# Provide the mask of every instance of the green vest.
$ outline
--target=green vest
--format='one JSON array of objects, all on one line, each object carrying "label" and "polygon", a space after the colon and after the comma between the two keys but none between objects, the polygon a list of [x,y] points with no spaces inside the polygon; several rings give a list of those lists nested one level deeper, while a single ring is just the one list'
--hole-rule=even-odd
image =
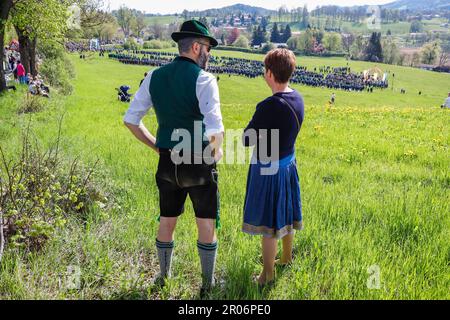
[{"label": "green vest", "polygon": [[[156,146],[159,148],[165,148],[170,149],[177,145],[180,141],[171,141],[172,132],[177,129],[184,129],[189,131],[192,137],[191,146],[193,146],[194,134],[194,121],[200,121],[202,130],[202,138],[205,132],[205,127],[202,121],[204,117],[200,111],[199,104],[196,93],[196,88],[197,80],[202,69],[191,59],[182,57],[177,57],[171,63],[153,71],[149,87],[150,93],[158,123],[158,128],[156,138]],[[203,146],[208,144],[203,141]]]}]

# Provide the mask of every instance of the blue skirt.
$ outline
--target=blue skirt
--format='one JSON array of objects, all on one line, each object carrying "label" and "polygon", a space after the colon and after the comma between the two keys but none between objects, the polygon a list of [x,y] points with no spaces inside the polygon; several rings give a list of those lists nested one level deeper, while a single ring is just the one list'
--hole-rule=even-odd
[{"label": "blue skirt", "polygon": [[[265,164],[258,162],[250,165],[247,182],[247,186],[244,209],[244,218],[242,231],[249,234],[275,238],[279,239],[285,236],[303,228],[299,178],[296,165],[295,153],[278,161]],[[269,171],[269,167],[277,169]]]}]

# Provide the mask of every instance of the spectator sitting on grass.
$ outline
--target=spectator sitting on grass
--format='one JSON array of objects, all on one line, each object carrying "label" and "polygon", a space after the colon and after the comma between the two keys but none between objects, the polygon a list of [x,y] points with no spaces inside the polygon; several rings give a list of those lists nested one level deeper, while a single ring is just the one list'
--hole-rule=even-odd
[{"label": "spectator sitting on grass", "polygon": [[32,95],[40,95],[44,97],[49,98],[49,90],[48,86],[45,86],[39,76],[38,76],[34,78],[30,76],[28,88],[28,93]]}]

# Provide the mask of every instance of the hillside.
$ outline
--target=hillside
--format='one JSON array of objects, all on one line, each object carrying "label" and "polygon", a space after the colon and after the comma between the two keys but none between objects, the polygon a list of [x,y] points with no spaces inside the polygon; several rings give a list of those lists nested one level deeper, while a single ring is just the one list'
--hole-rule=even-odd
[{"label": "hillside", "polygon": [[245,13],[260,16],[265,16],[269,15],[276,14],[276,11],[270,10],[260,7],[256,7],[243,4],[235,4],[235,5],[219,8],[208,9],[203,11],[195,11],[190,13],[195,13],[195,15],[202,16],[215,16],[219,14],[222,15],[234,14],[237,15],[241,13]]},{"label": "hillside", "polygon": [[443,9],[450,10],[450,0],[431,0],[427,1],[419,0],[401,0],[389,3],[382,7],[390,9],[409,10],[421,10],[425,9],[430,10]]}]

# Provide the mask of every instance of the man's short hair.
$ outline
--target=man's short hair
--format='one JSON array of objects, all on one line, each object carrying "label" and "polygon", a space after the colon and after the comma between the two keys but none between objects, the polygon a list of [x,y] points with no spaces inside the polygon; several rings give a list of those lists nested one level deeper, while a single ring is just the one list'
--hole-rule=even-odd
[{"label": "man's short hair", "polygon": [[268,52],[264,60],[265,67],[266,71],[269,70],[273,73],[276,83],[287,83],[295,71],[296,67],[296,58],[293,52],[288,49],[284,48],[278,48],[272,50]]},{"label": "man's short hair", "polygon": [[180,54],[183,53],[188,53],[190,50],[194,42],[199,41],[199,38],[192,37],[188,37],[188,38],[179,39],[178,42],[178,49]]}]

